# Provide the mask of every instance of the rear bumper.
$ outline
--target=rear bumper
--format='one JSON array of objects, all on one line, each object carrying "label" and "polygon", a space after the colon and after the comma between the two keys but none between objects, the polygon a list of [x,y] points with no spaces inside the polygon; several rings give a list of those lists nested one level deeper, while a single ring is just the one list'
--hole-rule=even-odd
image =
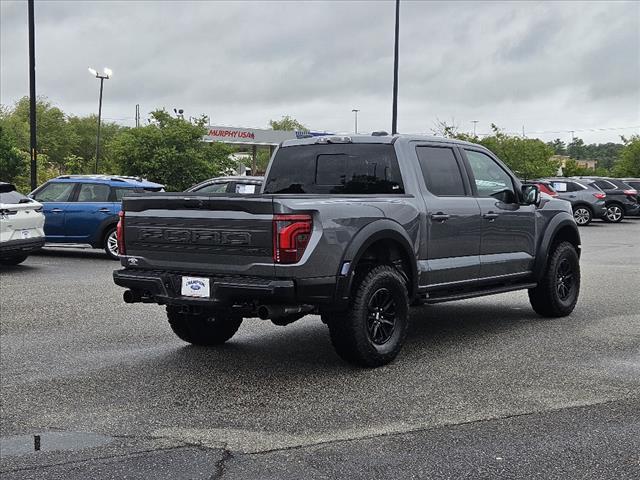
[{"label": "rear bumper", "polygon": [[635,216],[640,215],[640,204],[635,203],[637,204],[625,204],[625,214],[628,216]]},{"label": "rear bumper", "polygon": [[[336,277],[326,277],[296,280],[286,279],[275,279],[241,276],[220,276],[200,275],[210,279],[210,298],[198,298],[181,295],[182,273],[129,269],[113,271],[114,282],[118,285],[131,290],[140,296],[143,302],[165,305],[197,305],[205,307],[225,306],[241,303],[290,304],[324,304],[332,302],[335,290]],[[184,273],[188,276],[200,276],[195,273]]]},{"label": "rear bumper", "polygon": [[37,238],[21,239],[0,243],[0,255],[4,257],[8,256],[24,254],[39,250],[44,246],[45,241],[44,237],[39,237]]}]

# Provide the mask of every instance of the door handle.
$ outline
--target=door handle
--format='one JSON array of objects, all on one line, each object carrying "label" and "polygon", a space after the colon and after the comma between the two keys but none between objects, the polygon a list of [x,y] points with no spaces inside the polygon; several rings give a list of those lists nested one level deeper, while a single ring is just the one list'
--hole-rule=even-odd
[{"label": "door handle", "polygon": [[488,212],[488,213],[483,214],[483,218],[488,220],[491,222],[493,222],[499,215],[496,213],[492,212]]},{"label": "door handle", "polygon": [[450,217],[448,214],[445,214],[441,212],[439,212],[435,214],[431,214],[431,219],[435,221],[440,222],[442,223],[447,221]]},{"label": "door handle", "polygon": [[570,198],[576,198],[576,195],[569,195]]},{"label": "door handle", "polygon": [[63,210],[59,208],[54,208],[50,210],[52,211],[50,212],[55,213],[61,213]]},{"label": "door handle", "polygon": [[99,212],[107,213],[111,213],[111,210],[108,208],[101,208],[100,207]]}]

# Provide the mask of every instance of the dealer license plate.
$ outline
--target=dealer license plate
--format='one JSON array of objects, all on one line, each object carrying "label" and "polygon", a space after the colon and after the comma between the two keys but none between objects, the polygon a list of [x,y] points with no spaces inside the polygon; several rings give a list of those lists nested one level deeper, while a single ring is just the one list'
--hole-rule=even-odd
[{"label": "dealer license plate", "polygon": [[186,296],[202,298],[210,298],[210,278],[193,277],[189,277],[183,276],[182,279],[181,295]]}]

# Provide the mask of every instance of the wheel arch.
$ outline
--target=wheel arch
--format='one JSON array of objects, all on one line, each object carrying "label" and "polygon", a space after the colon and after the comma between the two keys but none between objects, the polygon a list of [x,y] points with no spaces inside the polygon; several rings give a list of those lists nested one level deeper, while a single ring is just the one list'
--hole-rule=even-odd
[{"label": "wheel arch", "polygon": [[407,282],[407,288],[410,298],[416,295],[418,280],[417,263],[415,259],[415,255],[411,240],[407,233],[398,223],[388,219],[382,219],[369,224],[359,231],[349,244],[340,262],[340,270],[346,263],[350,264],[348,271],[345,276],[338,272],[338,282],[336,296],[340,304],[348,301],[348,297],[353,287],[356,271],[369,254],[384,261],[379,264],[394,264],[393,260],[400,260],[403,267],[402,271]]},{"label": "wheel arch", "polygon": [[544,273],[550,255],[555,245],[566,240],[576,248],[577,255],[580,256],[581,250],[581,243],[579,231],[574,219],[567,213],[563,213],[553,218],[549,223],[540,244],[534,270],[534,276],[536,280],[540,279]]}]

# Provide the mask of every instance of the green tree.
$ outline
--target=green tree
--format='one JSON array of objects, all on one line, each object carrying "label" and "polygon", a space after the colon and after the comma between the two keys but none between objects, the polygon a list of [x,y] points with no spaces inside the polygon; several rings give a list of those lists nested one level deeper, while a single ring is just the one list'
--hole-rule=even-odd
[{"label": "green tree", "polygon": [[269,125],[271,129],[275,130],[296,131],[307,132],[310,130],[298,121],[296,119],[286,115],[281,118],[281,120],[270,120]]},{"label": "green tree", "polygon": [[28,163],[25,157],[15,145],[6,133],[5,128],[0,123],[0,181],[15,182],[21,177],[27,175],[28,171]]},{"label": "green tree", "polygon": [[555,156],[556,155],[567,155],[567,147],[564,141],[563,141],[558,138],[546,144],[553,148]]},{"label": "green tree", "polygon": [[525,180],[529,179],[554,175],[557,172],[559,165],[557,161],[550,159],[554,153],[553,148],[538,139],[533,139],[507,135],[500,130],[496,125],[492,124],[493,135],[481,139],[479,143],[489,149],[511,168],[515,173]]},{"label": "green tree", "polygon": [[640,177],[640,135],[634,135],[628,139],[623,137],[624,146],[621,152],[619,161],[614,165],[614,173],[620,177]]},{"label": "green tree", "polygon": [[181,191],[194,184],[211,177],[230,173],[237,163],[228,157],[234,151],[230,146],[220,143],[206,143],[201,140],[206,132],[204,117],[194,124],[180,118],[174,118],[166,110],[157,110],[151,113],[152,123],[147,126],[125,130],[116,136],[109,144],[114,160],[122,174],[141,176],[165,185],[167,190]]},{"label": "green tree", "polygon": [[578,176],[585,175],[592,175],[595,173],[592,169],[584,167],[579,166],[576,160],[570,158],[566,161],[564,166],[562,168],[562,172],[564,177]]},{"label": "green tree", "polygon": [[[94,173],[97,132],[97,115],[91,115],[86,117],[70,116],[67,119],[68,128],[72,133],[76,141],[72,148],[65,158],[65,173]],[[99,173],[115,174],[120,173],[117,166],[113,160],[109,146],[111,142],[116,136],[127,128],[110,122],[102,122],[101,127],[100,140],[101,146],[98,167]]]},{"label": "green tree", "polygon": [[574,138],[567,146],[567,153],[571,158],[579,160],[587,158],[587,150],[583,140],[579,138]]}]

